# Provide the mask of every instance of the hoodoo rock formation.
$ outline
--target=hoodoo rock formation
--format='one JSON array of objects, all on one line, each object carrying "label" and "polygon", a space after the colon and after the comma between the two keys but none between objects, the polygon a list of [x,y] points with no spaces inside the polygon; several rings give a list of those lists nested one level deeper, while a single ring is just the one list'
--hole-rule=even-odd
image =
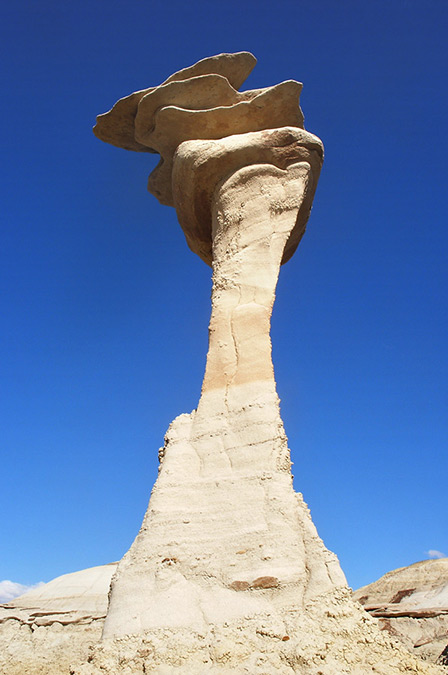
[{"label": "hoodoo rock formation", "polygon": [[[140,533],[114,574],[101,646],[87,668],[112,669],[118,643],[123,658],[123,641],[144,671],[201,673],[213,670],[233,672],[353,672],[350,657],[370,672],[365,626],[371,620],[352,602],[336,556],[328,551],[318,536],[302,498],[293,491],[289,451],[280,413],[271,357],[270,320],[280,266],[292,256],[304,232],[323,159],[323,146],[317,137],[304,130],[299,101],[302,84],[291,80],[262,90],[237,91],[255,64],[255,57],[245,52],[211,57],[173,75],[160,86],[131,94],[98,119],[94,132],[102,140],[127,149],[160,153],[160,162],[149,178],[148,189],[163,204],[174,206],[189,247],[213,268],[212,309],[209,332],[209,348],[201,396],[197,410],[173,420],[160,453],[160,471]],[[384,652],[378,672],[393,672],[401,657],[377,633],[377,649]],[[347,634],[347,621],[354,635],[331,650],[332,640]]]},{"label": "hoodoo rock formation", "polygon": [[263,90],[237,91],[256,63],[252,54],[242,53],[211,57],[175,74],[158,87],[142,90],[120,100],[107,114],[99,116],[95,132],[100,139],[126,149],[160,153],[161,161],[149,179],[148,188],[164,204],[174,206],[189,247],[214,269],[207,363],[198,409],[173,420],[160,453],[160,470],[140,532],[114,574],[102,639],[85,663],[71,668],[75,675],[152,673],[165,674],[241,673],[267,675],[299,672],[308,675],[434,673],[443,671],[420,663],[377,629],[376,623],[351,597],[336,556],[327,550],[318,535],[302,497],[293,491],[289,451],[280,413],[271,357],[270,320],[280,266],[292,256],[304,232],[324,155],[320,139],[304,130],[299,104],[300,84],[291,80]]},{"label": "hoodoo rock formation", "polygon": [[[120,564],[113,581],[104,637],[140,634],[159,628],[199,630],[252,616],[295,610],[323,593],[346,585],[336,557],[326,550],[315,531],[305,505],[293,491],[288,445],[280,416],[271,357],[270,320],[280,266],[298,246],[307,221],[324,154],[320,140],[302,128],[303,118],[299,106],[300,83],[289,81],[268,89],[238,93],[230,81],[241,82],[255,65],[250,53],[215,56],[175,75],[159,87],[141,92],[134,118],[134,135],[139,145],[161,153],[161,161],[149,179],[149,189],[164,204],[173,204],[190,248],[213,267],[212,311],[206,371],[197,411],[177,418],[168,430],[159,475],[140,534]],[[106,141],[129,148],[130,123],[123,125],[124,110],[136,105],[136,93],[118,102],[110,112],[100,116],[94,133]]]}]

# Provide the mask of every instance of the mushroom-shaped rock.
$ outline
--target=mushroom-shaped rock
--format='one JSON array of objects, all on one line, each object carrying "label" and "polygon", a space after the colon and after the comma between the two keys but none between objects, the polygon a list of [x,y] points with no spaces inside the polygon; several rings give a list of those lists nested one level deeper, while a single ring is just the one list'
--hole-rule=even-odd
[{"label": "mushroom-shaped rock", "polygon": [[172,164],[175,151],[181,143],[188,140],[209,139],[219,139],[233,135],[287,126],[303,128],[303,116],[299,106],[301,83],[290,80],[268,88],[238,92],[239,88],[251,71],[256,61],[254,56],[246,51],[236,54],[222,54],[202,61],[171,76],[160,86],[139,91],[119,100],[109,112],[99,116],[94,131],[101,140],[129,150],[155,152],[161,155],[161,161],[149,178],[148,189],[163,204],[173,206],[172,181]]}]

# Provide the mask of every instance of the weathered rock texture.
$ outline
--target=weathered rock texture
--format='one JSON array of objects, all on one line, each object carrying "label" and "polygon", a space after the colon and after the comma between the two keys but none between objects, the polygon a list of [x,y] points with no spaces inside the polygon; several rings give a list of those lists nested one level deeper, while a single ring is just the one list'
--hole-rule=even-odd
[{"label": "weathered rock texture", "polygon": [[[0,624],[0,674],[5,675],[70,675],[72,666],[77,667],[87,660],[91,648],[98,643],[101,638],[103,620],[98,619],[86,624],[73,624],[66,625],[56,622],[47,626],[39,626],[24,624],[14,618]],[[118,669],[114,672],[118,675],[122,672]]]},{"label": "weathered rock texture", "polygon": [[375,582],[356,591],[354,596],[372,616],[378,617],[380,628],[400,640],[409,650],[422,657],[434,662],[448,663],[441,655],[448,645],[448,558],[436,560],[426,560],[388,573]]}]

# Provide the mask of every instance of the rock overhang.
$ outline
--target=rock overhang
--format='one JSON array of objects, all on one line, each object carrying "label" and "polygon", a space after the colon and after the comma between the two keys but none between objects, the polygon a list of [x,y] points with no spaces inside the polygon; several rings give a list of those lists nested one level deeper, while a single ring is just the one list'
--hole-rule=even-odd
[{"label": "rock overhang", "polygon": [[284,127],[233,135],[222,139],[186,141],[179,145],[174,156],[173,169],[173,203],[176,209],[179,222],[184,232],[189,247],[208,265],[212,266],[212,211],[213,195],[219,184],[231,174],[245,166],[270,164],[284,171],[293,164],[306,163],[309,168],[309,183],[305,198],[298,212],[296,224],[286,245],[282,260],[283,264],[293,255],[305,230],[318,180],[323,160],[323,145],[319,138],[307,131],[294,127]]},{"label": "rock overhang", "polygon": [[[97,122],[93,130],[96,136],[103,141],[124,149],[140,152],[155,152],[151,149],[136,141],[134,131],[134,122],[141,99],[148,94],[154,91],[159,87],[150,87],[133,93],[118,100],[109,112],[97,116]],[[160,87],[176,81],[182,81],[203,75],[212,74],[220,75],[226,78],[231,86],[235,89],[239,89],[256,64],[256,59],[250,52],[239,52],[232,54],[221,54],[203,59],[191,66],[176,72],[166,79]]]},{"label": "rock overhang", "polygon": [[[160,153],[160,161],[149,177],[148,190],[164,205],[175,206],[173,179],[173,160],[179,146],[186,141],[215,140],[267,130],[271,132],[269,139],[275,143],[273,131],[285,127],[303,131],[303,116],[299,102],[302,84],[294,80],[289,80],[270,87],[239,92],[238,90],[256,64],[256,58],[247,51],[234,54],[221,54],[201,61],[172,75],[159,86],[141,90],[119,100],[109,112],[98,116],[94,132],[101,140],[131,151]],[[310,134],[307,141],[313,137],[317,153],[321,152],[320,140]],[[210,265],[209,253],[205,252],[199,255]],[[286,154],[280,159],[273,157],[274,166],[279,161],[285,164]],[[259,137],[257,143],[265,140]]]}]

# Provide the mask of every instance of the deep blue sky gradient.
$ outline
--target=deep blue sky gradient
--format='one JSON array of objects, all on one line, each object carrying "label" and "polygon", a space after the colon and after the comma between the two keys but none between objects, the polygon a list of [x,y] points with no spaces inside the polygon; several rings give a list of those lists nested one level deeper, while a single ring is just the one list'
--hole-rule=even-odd
[{"label": "deep blue sky gradient", "polygon": [[146,191],[146,180],[156,157],[116,149],[97,140],[90,131],[96,116],[129,92],[158,84],[173,72],[215,52],[250,50],[259,62],[244,88],[268,86],[289,78],[304,82],[302,101],[306,127],[325,141],[326,158],[308,230],[294,258],[281,271],[272,329],[274,363],[293,460],[296,489],[302,491],[324,542],[338,554],[350,584],[357,588],[394,568],[425,558],[429,548],[448,553],[447,431],[447,139],[448,5],[444,0],[306,1],[151,2],[143,0],[17,2],[4,4],[1,18],[3,166],[2,174],[1,321],[2,383],[0,392],[2,472],[0,577],[27,584],[121,558],[139,529],[157,471],[157,452],[171,419],[196,407],[205,363],[211,271],[188,250],[173,209],[161,206]]}]

